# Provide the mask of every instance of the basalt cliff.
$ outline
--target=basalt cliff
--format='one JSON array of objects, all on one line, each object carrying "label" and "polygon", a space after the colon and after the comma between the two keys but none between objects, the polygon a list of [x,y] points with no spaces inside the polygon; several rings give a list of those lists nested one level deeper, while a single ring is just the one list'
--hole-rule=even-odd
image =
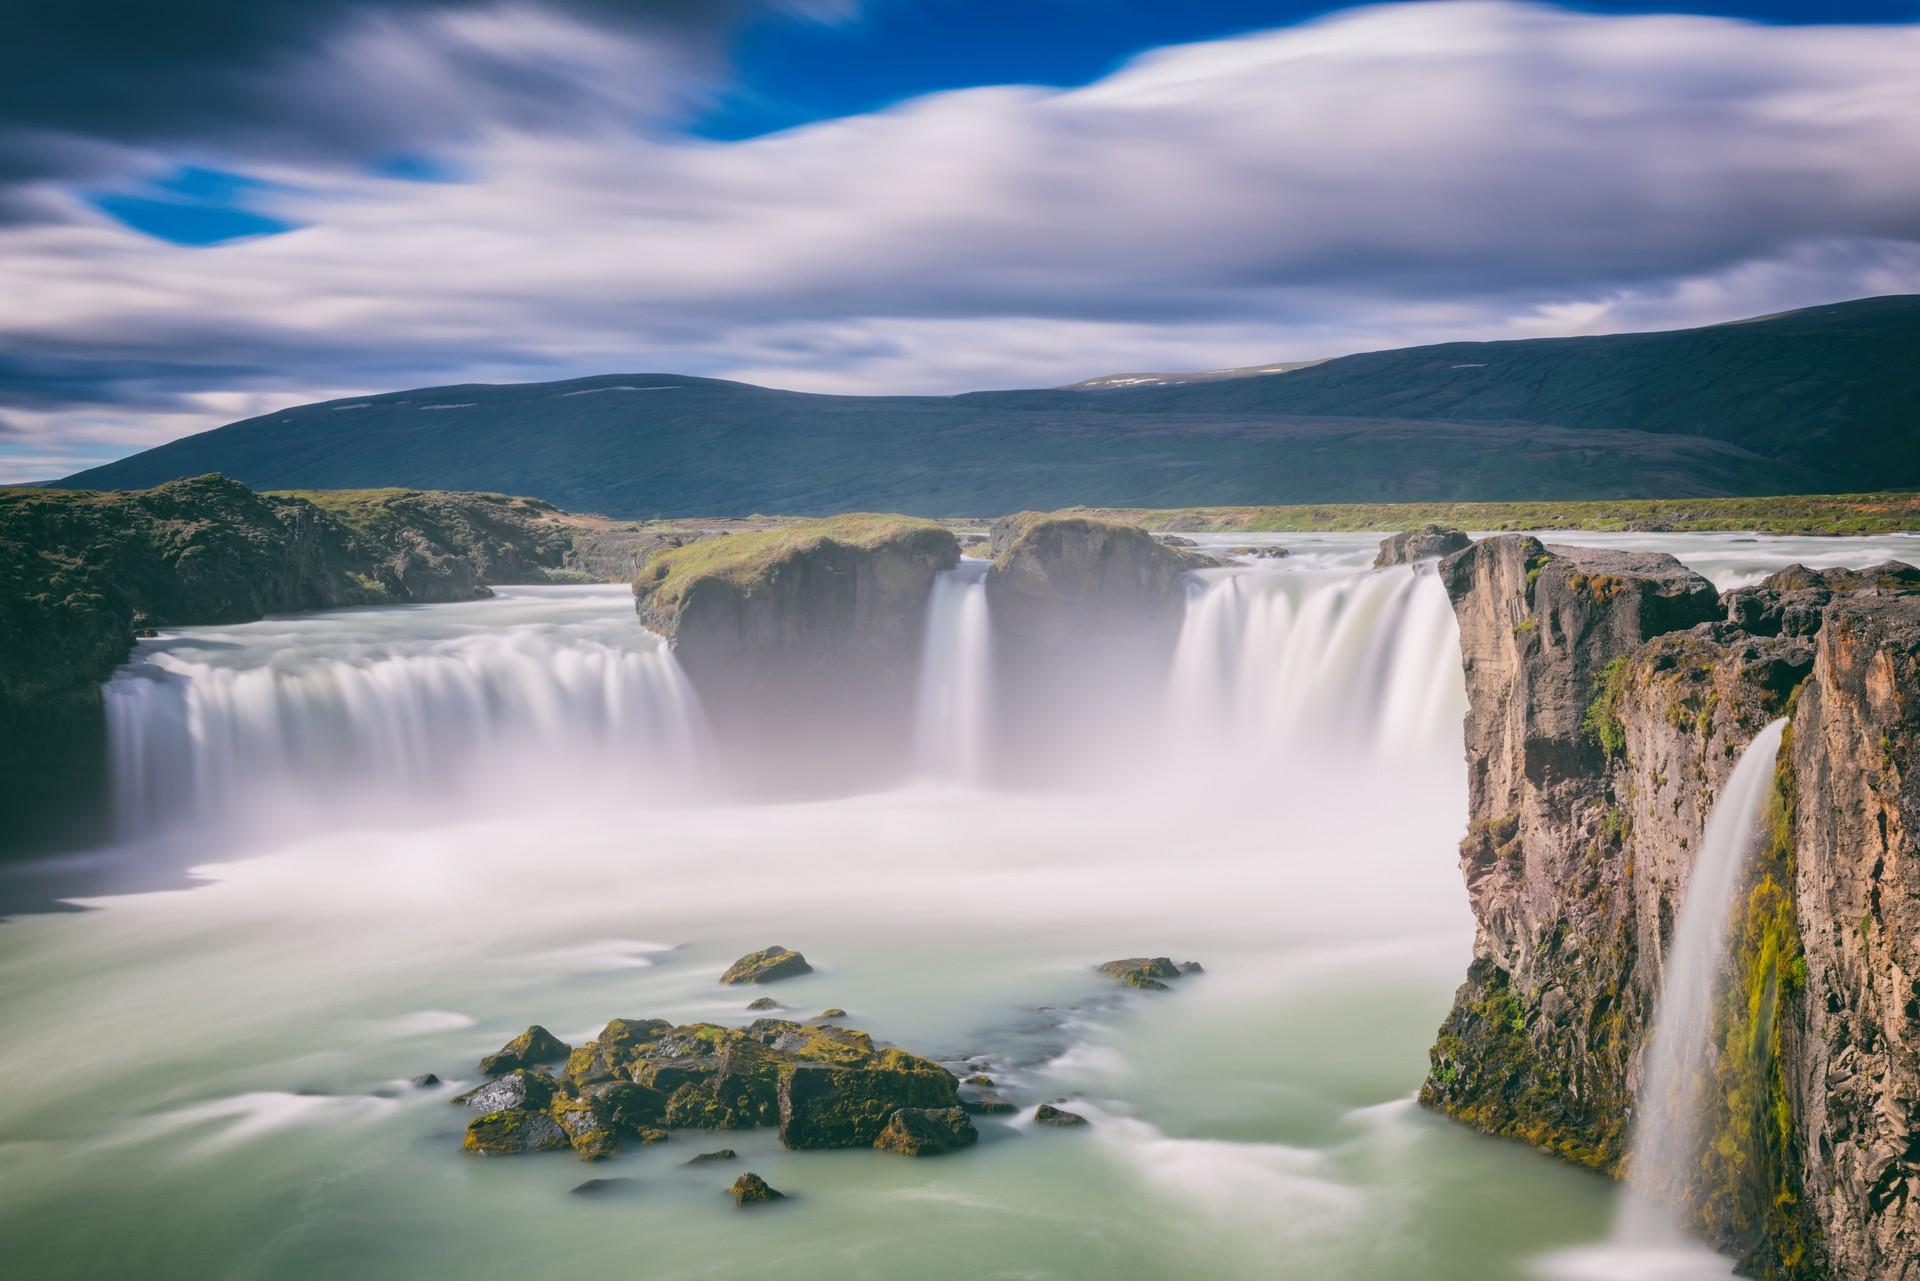
[{"label": "basalt cliff", "polygon": [[1688,1197],[1699,1228],[1758,1277],[1920,1279],[1920,851],[1920,571],[1894,563],[1863,572],[1790,570],[1725,595],[1669,557],[1552,546],[1518,535],[1489,538],[1445,559],[1439,569],[1458,616],[1470,711],[1465,722],[1471,817],[1460,860],[1478,927],[1473,964],[1434,1045],[1422,1102],[1491,1133],[1513,1136],[1600,1170],[1622,1174],[1665,955],[1709,812],[1743,748],[1774,718],[1789,718],[1757,851],[1734,910],[1724,998],[1713,1022],[1712,1105]]}]

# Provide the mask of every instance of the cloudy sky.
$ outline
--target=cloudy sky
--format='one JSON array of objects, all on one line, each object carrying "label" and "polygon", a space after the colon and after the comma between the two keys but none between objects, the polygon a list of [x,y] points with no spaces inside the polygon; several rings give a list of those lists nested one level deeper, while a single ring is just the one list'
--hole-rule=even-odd
[{"label": "cloudy sky", "polygon": [[1063,383],[1106,372],[1251,364],[1448,338],[1599,332],[1705,323],[1920,285],[1920,0],[1704,0],[1559,8],[1497,0],[1432,0],[1368,7],[1272,0],[314,0],[12,0],[0,72],[0,482],[53,477],[217,424],[303,401],[437,383],[674,370],[809,390],[936,392]]}]

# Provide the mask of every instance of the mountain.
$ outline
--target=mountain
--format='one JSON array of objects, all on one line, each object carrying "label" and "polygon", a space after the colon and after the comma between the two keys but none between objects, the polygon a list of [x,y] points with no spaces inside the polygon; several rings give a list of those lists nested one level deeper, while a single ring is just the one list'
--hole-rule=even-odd
[{"label": "mountain", "polygon": [[440,387],[302,406],[220,428],[61,480],[66,488],[134,488],[216,471],[263,489],[380,487],[505,491],[620,517],[887,510],[932,516],[1085,505],[1158,507],[1251,503],[1749,495],[1920,486],[1920,295],[1869,299],[1702,329],[1598,337],[1445,344],[1349,356],[1286,372],[1114,387],[971,393],[949,397],[811,395],[680,375],[620,374],[553,383]]}]

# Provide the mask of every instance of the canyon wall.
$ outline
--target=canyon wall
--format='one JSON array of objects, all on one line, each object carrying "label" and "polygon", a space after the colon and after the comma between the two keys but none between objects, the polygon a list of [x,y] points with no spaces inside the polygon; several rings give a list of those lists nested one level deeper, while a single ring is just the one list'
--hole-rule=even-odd
[{"label": "canyon wall", "polygon": [[1709,812],[1743,747],[1773,718],[1792,715],[1759,850],[1735,912],[1726,997],[1715,1021],[1714,1092],[1697,1179],[1685,1192],[1701,1229],[1758,1276],[1914,1279],[1915,1222],[1914,881],[1906,837],[1917,792],[1902,769],[1920,697],[1912,651],[1920,626],[1920,574],[1898,565],[1858,574],[1791,571],[1724,597],[1670,557],[1545,546],[1526,536],[1499,536],[1450,557],[1439,570],[1456,606],[1467,682],[1470,824],[1460,857],[1478,928],[1472,967],[1436,1040],[1422,1102],[1491,1133],[1513,1136],[1600,1170],[1621,1174],[1667,945]]}]

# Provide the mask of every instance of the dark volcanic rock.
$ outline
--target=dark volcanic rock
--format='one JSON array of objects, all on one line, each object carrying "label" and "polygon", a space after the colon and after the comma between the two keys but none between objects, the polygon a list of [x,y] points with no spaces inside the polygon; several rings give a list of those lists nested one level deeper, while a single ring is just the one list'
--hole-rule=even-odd
[{"label": "dark volcanic rock", "polygon": [[812,972],[812,968],[803,955],[795,951],[776,945],[741,957],[721,975],[720,982],[727,985],[758,984],[794,977]]},{"label": "dark volcanic rock", "polygon": [[472,1090],[455,1097],[452,1101],[476,1111],[489,1112],[520,1108],[543,1112],[553,1100],[559,1088],[553,1079],[524,1069],[515,1069]]},{"label": "dark volcanic rock", "polygon": [[940,1109],[904,1108],[894,1112],[872,1144],[878,1150],[914,1157],[949,1153],[975,1144],[979,1135],[966,1111],[958,1107]]},{"label": "dark volcanic rock", "polygon": [[482,1073],[491,1077],[514,1070],[567,1059],[572,1050],[544,1028],[535,1024],[508,1043],[499,1051],[482,1059],[479,1066]]},{"label": "dark volcanic rock", "polygon": [[514,1155],[563,1149],[569,1147],[569,1135],[546,1113],[520,1109],[508,1109],[489,1113],[477,1118],[469,1124],[463,1146],[469,1152],[485,1155]]},{"label": "dark volcanic rock", "polygon": [[1394,534],[1382,541],[1373,568],[1382,568],[1452,555],[1471,545],[1471,537],[1458,529],[1431,523],[1420,527]]}]

